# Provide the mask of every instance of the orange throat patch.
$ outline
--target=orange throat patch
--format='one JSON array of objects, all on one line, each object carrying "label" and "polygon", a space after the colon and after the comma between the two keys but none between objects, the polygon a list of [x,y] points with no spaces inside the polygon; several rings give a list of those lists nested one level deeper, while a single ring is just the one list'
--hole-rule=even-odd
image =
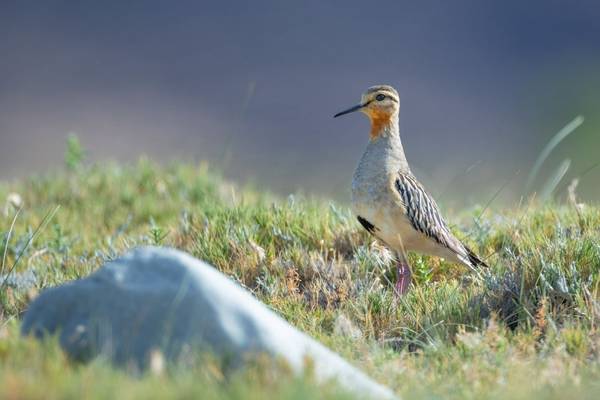
[{"label": "orange throat patch", "polygon": [[391,114],[389,113],[377,110],[368,110],[367,114],[370,119],[371,123],[370,138],[371,140],[375,139],[381,135],[386,127],[391,124]]}]

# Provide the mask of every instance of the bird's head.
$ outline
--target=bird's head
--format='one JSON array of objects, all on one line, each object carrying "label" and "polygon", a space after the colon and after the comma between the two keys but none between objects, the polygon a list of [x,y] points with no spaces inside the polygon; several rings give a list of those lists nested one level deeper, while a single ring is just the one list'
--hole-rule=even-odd
[{"label": "bird's head", "polygon": [[400,101],[398,93],[393,87],[386,85],[378,85],[369,88],[362,96],[359,104],[336,114],[334,118],[357,111],[362,112],[368,116],[371,122],[371,139],[377,138],[385,128],[396,121],[398,117],[400,105]]}]

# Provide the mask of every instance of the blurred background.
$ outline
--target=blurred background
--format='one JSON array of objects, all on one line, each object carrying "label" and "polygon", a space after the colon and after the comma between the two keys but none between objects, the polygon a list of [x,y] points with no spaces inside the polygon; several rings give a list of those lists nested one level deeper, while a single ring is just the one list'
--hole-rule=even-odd
[{"label": "blurred background", "polygon": [[416,174],[445,205],[468,206],[487,203],[500,190],[494,205],[514,204],[524,192],[525,181],[541,149],[564,126],[581,114],[586,120],[559,144],[542,166],[533,187],[541,187],[567,157],[572,161],[562,183],[581,177],[578,193],[586,202],[600,199],[600,140],[600,3],[596,1],[377,1],[255,1],[251,2],[153,1],[58,1],[28,2],[3,0],[0,5],[0,179],[9,180],[62,167],[66,139],[70,132],[77,134],[91,160],[135,161],[143,154],[159,162],[208,160],[228,178],[284,194],[297,191],[347,201],[353,169],[368,140],[368,120],[359,114],[333,120],[332,114],[357,103],[363,90],[374,84],[389,83],[399,90],[402,100],[400,126],[405,149]]}]

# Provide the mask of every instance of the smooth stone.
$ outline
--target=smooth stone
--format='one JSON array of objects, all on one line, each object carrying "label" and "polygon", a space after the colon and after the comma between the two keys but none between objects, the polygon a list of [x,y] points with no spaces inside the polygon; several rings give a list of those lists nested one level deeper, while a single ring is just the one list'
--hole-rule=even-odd
[{"label": "smooth stone", "polygon": [[285,361],[294,372],[300,374],[308,364],[319,382],[336,381],[343,389],[360,397],[393,399],[397,398],[390,389],[377,383],[332,351],[292,326],[260,302],[250,293],[208,264],[178,250],[165,248],[145,247],[133,250],[120,258],[106,264],[88,277],[44,291],[30,306],[23,320],[22,333],[41,338],[48,334],[58,334],[61,346],[72,358],[87,361],[101,354],[119,365],[135,365],[141,369],[147,368],[151,356],[158,348],[167,360],[177,361],[183,353],[192,349],[207,349],[215,354],[226,358],[235,367],[241,366],[249,355],[265,353]]}]

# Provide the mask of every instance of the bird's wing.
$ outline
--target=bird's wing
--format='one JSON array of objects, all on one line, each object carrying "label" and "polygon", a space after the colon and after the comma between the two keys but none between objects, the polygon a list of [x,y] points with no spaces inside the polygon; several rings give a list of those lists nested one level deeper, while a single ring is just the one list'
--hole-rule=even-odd
[{"label": "bird's wing", "polygon": [[395,189],[400,196],[400,199],[405,208],[407,217],[414,229],[455,253],[461,261],[470,266],[485,265],[477,256],[452,234],[441,214],[439,208],[434,200],[412,174],[398,173],[394,183]]}]

